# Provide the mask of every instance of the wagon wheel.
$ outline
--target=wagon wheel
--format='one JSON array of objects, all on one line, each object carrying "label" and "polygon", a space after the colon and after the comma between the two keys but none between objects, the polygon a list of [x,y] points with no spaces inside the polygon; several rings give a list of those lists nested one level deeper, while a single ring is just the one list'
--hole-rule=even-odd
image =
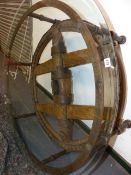
[{"label": "wagon wheel", "polygon": [[[114,106],[115,100],[117,100],[115,96],[118,92],[118,90],[115,83],[117,76],[115,68],[105,68],[103,63],[97,50],[95,41],[93,39],[90,32],[84,22],[80,21],[76,22],[70,20],[66,20],[54,26],[44,35],[39,44],[34,55],[33,62],[32,74],[34,99],[36,108],[37,115],[43,129],[47,132],[49,136],[59,143],[62,147],[68,151],[82,151],[79,157],[74,163],[74,165],[77,166],[77,161],[81,165],[86,162],[90,154],[93,150],[99,146],[105,146],[110,138],[116,116],[115,112],[116,106]],[[89,63],[92,63],[94,70],[96,90],[96,106],[85,106],[73,105],[72,102],[71,86],[72,86],[71,78],[71,74],[69,68]],[[37,76],[48,73],[52,72],[53,103],[40,104],[38,99],[36,90]],[[64,46],[64,42],[62,37],[61,32],[68,32],[71,31],[81,33],[83,37],[85,42],[88,46],[88,49],[86,49],[70,53],[66,53],[66,50]],[[72,121],[77,119],[95,120],[94,122],[91,133],[83,139],[79,140],[71,140]],[[39,65],[39,60],[42,53],[47,45],[51,40],[53,41],[52,54],[52,59],[49,60]],[[56,132],[47,120],[45,116],[50,117],[48,116],[52,115],[61,123],[60,132]],[[106,95],[109,97],[106,90],[112,94],[109,99],[106,100],[106,104],[104,104],[104,99],[106,99]],[[112,49],[109,55],[114,59],[112,55]],[[103,90],[105,85],[108,89]],[[112,105],[110,102],[112,99]],[[104,80],[103,77],[103,72],[104,74]],[[114,74],[115,76],[115,82],[114,79]]]},{"label": "wagon wheel", "polygon": [[[51,167],[39,162],[40,167],[52,174],[68,174],[74,171],[84,165],[90,157],[90,156],[94,151],[106,146],[111,135],[117,113],[117,98],[119,90],[117,86],[117,70],[115,67],[115,59],[111,49],[107,56],[110,56],[113,67],[105,68],[104,62],[104,58],[98,51],[95,42],[86,24],[82,22],[79,16],[69,7],[63,3],[56,1],[51,0],[49,1],[43,0],[30,8],[27,12],[21,19],[14,33],[13,37],[11,41],[10,50],[12,49],[13,42],[18,31],[24,19],[37,9],[46,6],[52,6],[58,8],[66,13],[72,20],[64,21],[54,25],[43,37],[40,42],[35,52],[33,60],[32,73],[34,100],[36,108],[37,116],[44,130],[46,130],[47,134],[62,146],[65,150],[70,151],[79,151],[79,156],[74,162],[67,166],[62,168],[57,168]],[[72,84],[71,77],[71,73],[69,70],[70,67],[74,67],[80,65],[86,64],[88,63],[92,63],[94,70],[95,81],[96,91],[96,106],[80,106],[71,104],[73,100],[71,90]],[[53,92],[54,102],[49,104],[40,104],[37,97],[36,88],[36,80],[38,75],[44,74],[52,71],[52,76]],[[64,41],[61,34],[63,31],[67,32],[74,31],[82,34],[83,38],[85,42],[88,47],[87,49],[70,53],[66,53],[64,45]],[[77,119],[82,120],[80,119],[94,120],[92,129],[90,135],[87,135],[84,139],[72,140],[71,135],[72,127],[72,123]],[[39,60],[42,53],[46,46],[52,39],[53,43],[52,54],[53,59],[51,59],[43,64],[39,65]],[[55,116],[60,123],[62,127],[60,127],[62,134],[55,131],[50,124],[46,119],[45,114],[48,118],[50,114]],[[38,160],[34,159],[38,165]],[[59,86],[59,91],[56,90]],[[64,46],[61,48],[60,45]],[[69,86],[67,87],[66,82]],[[56,36],[58,37],[56,41]],[[63,62],[61,61],[63,58]]]}]

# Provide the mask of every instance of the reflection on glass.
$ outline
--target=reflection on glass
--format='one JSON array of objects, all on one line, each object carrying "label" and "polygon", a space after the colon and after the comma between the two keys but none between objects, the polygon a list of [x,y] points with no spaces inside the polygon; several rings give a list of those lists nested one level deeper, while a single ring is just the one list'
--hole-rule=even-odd
[{"label": "reflection on glass", "polygon": [[76,104],[83,105],[95,105],[95,84],[94,77],[93,68],[91,64],[87,65],[85,65],[73,68],[71,68],[73,80],[73,86],[74,102],[72,103]]},{"label": "reflection on glass", "polygon": [[82,19],[90,22],[98,26],[100,26],[100,24],[105,24],[105,21],[98,8],[93,0],[75,0],[75,2],[74,4],[74,0],[60,0],[65,3],[71,7],[79,14]]},{"label": "reflection on glass", "polygon": [[[73,96],[74,94],[73,104],[82,105],[91,105],[95,106],[95,84],[94,73],[92,64],[85,64],[87,65],[83,65],[71,68],[73,85]],[[87,45],[86,45],[84,40],[81,34],[80,33],[70,32],[64,32],[63,35],[66,47],[68,52],[71,52],[84,49],[88,49]],[[84,123],[91,128],[92,126],[93,121],[91,121],[83,120]]]},{"label": "reflection on glass", "polygon": [[63,32],[62,34],[64,39],[65,47],[66,45],[67,52],[71,52],[79,50],[86,49],[87,47],[87,45],[86,45],[84,40],[81,34],[76,32]]},{"label": "reflection on glass", "polygon": [[[52,93],[51,82],[51,73],[47,73],[49,74],[45,74],[43,75],[37,76],[37,82],[42,86],[48,91],[51,93]],[[41,64],[52,58],[51,53],[52,41],[50,41],[44,50],[42,54],[40,59],[39,64]]]},{"label": "reflection on glass", "polygon": [[[92,64],[85,64],[87,65],[83,65],[71,68],[70,70],[72,71],[73,86],[73,90],[74,98],[73,104],[86,105],[95,105],[95,87],[94,74]],[[63,35],[65,43],[67,50],[67,52],[71,52],[84,49],[88,49],[82,36],[80,33],[72,32],[64,32]]]}]

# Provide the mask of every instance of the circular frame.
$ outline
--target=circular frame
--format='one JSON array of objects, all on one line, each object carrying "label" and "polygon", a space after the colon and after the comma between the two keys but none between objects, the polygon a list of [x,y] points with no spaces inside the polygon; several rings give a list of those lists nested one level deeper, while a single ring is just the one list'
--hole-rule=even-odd
[{"label": "circular frame", "polygon": [[[105,69],[103,64],[102,64],[94,41],[93,43],[90,37],[91,37],[91,35],[86,25],[82,22],[82,24],[80,25],[77,24],[77,26],[81,26],[84,28],[83,32],[88,31],[86,36],[88,36],[88,38],[84,37],[85,41],[89,44],[89,37],[92,49],[94,49],[93,55],[94,57],[93,64],[95,77],[96,83],[96,98],[97,112],[96,119],[93,125],[93,126],[88,143],[86,146],[86,150],[83,150],[83,151],[79,157],[74,163],[74,166],[83,163],[87,161],[94,150],[100,147],[105,147],[107,144],[111,135],[111,131],[112,127],[110,126],[114,124],[114,119],[112,116],[113,109],[110,108],[109,110],[105,111],[104,106],[104,96],[102,88],[104,85],[104,80],[108,79],[112,76],[113,81],[114,79],[114,74],[111,73],[115,69],[111,69],[106,72],[106,77],[103,78],[102,70],[104,69],[105,72]],[[53,36],[54,32],[54,27],[57,27],[55,26],[53,26],[42,38],[38,45],[35,53],[33,58],[32,81],[33,79],[34,94],[35,100],[34,98],[35,103],[38,103],[37,96],[35,93],[35,88],[36,78],[34,74],[33,76],[34,68],[38,65],[40,57],[44,49],[48,43],[49,43]],[[41,124],[44,129],[47,125],[48,124],[44,121],[43,123],[43,116],[41,116],[38,112],[38,116]],[[61,29],[63,24],[63,28],[62,31],[64,31],[65,23],[68,21],[64,21],[60,23],[56,26]],[[107,116],[107,121],[103,124],[103,112],[105,116],[106,114]],[[48,134],[50,130],[49,131],[46,127]],[[53,136],[51,136],[51,138],[56,138]],[[69,29],[72,29],[71,25]],[[109,93],[109,89],[105,89],[108,91]],[[99,102],[101,99],[101,105]],[[117,94],[117,90],[115,87],[116,92]],[[60,144],[65,148],[64,145]],[[106,80],[106,84],[108,83]],[[102,107],[102,103],[103,101],[103,105]],[[59,27],[57,26],[61,26],[61,27]],[[103,129],[102,126],[102,124],[103,125]]]}]

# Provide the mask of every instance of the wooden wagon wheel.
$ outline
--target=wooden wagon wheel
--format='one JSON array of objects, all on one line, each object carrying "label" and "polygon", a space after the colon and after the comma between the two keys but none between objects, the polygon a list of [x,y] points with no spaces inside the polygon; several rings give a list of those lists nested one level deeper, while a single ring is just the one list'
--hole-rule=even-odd
[{"label": "wooden wagon wheel", "polygon": [[[38,45],[33,59],[32,74],[34,98],[36,109],[37,115],[42,127],[45,129],[49,136],[59,143],[65,150],[70,151],[76,151],[80,152],[78,158],[71,164],[65,167],[61,168],[56,168],[44,165],[42,162],[39,162],[40,167],[52,174],[68,174],[74,171],[79,168],[86,163],[90,156],[94,151],[106,146],[112,133],[118,110],[118,96],[119,92],[118,81],[118,72],[116,64],[115,55],[114,55],[112,42],[109,35],[110,46],[109,44],[104,50],[98,51],[96,42],[86,24],[81,19],[77,13],[69,7],[63,3],[58,1],[49,0],[43,0],[30,8],[27,12],[21,19],[14,33],[13,37],[11,41],[10,52],[17,33],[22,23],[26,17],[31,15],[32,12],[39,8],[47,6],[55,7],[65,12],[72,20],[68,20],[56,23],[42,38]],[[72,100],[71,87],[72,86],[71,79],[71,74],[68,68],[83,64],[87,64],[88,63],[92,63],[94,69],[96,92],[96,106],[80,106],[71,104]],[[52,72],[54,103],[48,104],[39,104],[36,91],[36,81],[37,75],[48,73],[48,72]],[[66,53],[66,49],[64,49],[64,42],[61,33],[61,32],[67,32],[74,31],[82,34],[84,40],[88,48],[84,50],[78,51],[71,53]],[[70,136],[72,125],[72,121],[77,119],[83,119],[94,120],[92,129],[90,135],[81,140],[72,140]],[[56,132],[44,117],[45,112],[47,116],[50,114],[55,116],[57,120],[60,120],[61,126],[65,127],[63,131],[64,140],[61,134]],[[53,43],[52,55],[53,59],[51,59],[43,64],[39,65],[39,60],[42,53],[46,46],[52,39]],[[110,67],[106,68],[104,62],[108,56],[111,63]],[[37,164],[38,163],[37,159],[33,157]],[[55,87],[60,88],[58,92]],[[66,86],[66,83],[68,83],[69,87]],[[59,36],[56,41],[56,36]],[[63,45],[63,47],[60,47],[60,44]],[[57,71],[56,67],[59,67]],[[63,85],[65,86],[62,90]],[[60,61],[63,59],[65,61]],[[68,94],[63,94],[66,92]]]},{"label": "wooden wagon wheel", "polygon": [[[34,93],[34,98],[36,106],[36,110],[41,121],[43,128],[46,128],[48,133],[50,133],[51,137],[58,141],[65,149],[70,150],[80,150],[85,149],[85,144],[89,141],[89,137],[82,140],[74,141],[66,141],[70,139],[65,136],[66,140],[58,134],[50,127],[48,123],[40,113],[47,113],[55,116],[58,120],[62,120],[65,122],[63,126],[64,131],[62,131],[64,134],[70,130],[66,120],[77,120],[75,119],[84,120],[96,120],[100,126],[98,126],[99,130],[97,132],[99,136],[100,129],[102,125],[102,121],[111,120],[110,112],[112,111],[112,107],[107,107],[109,106],[104,107],[104,92],[102,92],[102,88],[104,87],[103,83],[99,84],[98,82],[105,82],[102,76],[101,65],[102,67],[101,59],[99,55],[93,39],[85,23],[81,21],[75,23],[71,21],[67,20],[62,22],[55,27],[52,28],[41,40],[38,46],[34,55],[33,62],[33,69],[32,69]],[[80,65],[86,64],[92,62],[94,70],[96,85],[97,86],[96,91],[96,106],[88,106],[72,105],[71,82],[71,76],[69,68],[74,67]],[[48,104],[39,104],[36,91],[36,76],[48,73],[52,72],[53,76],[52,77],[52,81],[53,95],[54,103]],[[88,49],[86,49],[70,53],[65,53],[65,49],[62,48],[62,45],[64,45],[61,40],[61,36],[60,32],[66,32],[73,31],[82,33],[83,38],[88,46]],[[53,59],[48,60],[48,61],[38,65],[40,57],[43,51],[46,46],[51,40],[53,40],[52,55]],[[108,92],[110,91],[110,85],[109,88]],[[100,99],[101,104],[98,102]],[[96,111],[99,110],[100,114]],[[112,49],[110,53],[112,55]],[[111,68],[111,71],[115,70]],[[108,73],[107,76],[111,76]],[[108,79],[111,77],[105,77]],[[58,90],[60,92],[54,92]],[[93,141],[95,138],[93,136]]]},{"label": "wooden wagon wheel", "polygon": [[[59,143],[62,147],[68,151],[81,151],[79,156],[73,164],[68,167],[79,167],[87,161],[91,153],[100,146],[101,147],[107,145],[109,139],[111,135],[115,120],[117,112],[117,106],[115,102],[118,100],[116,94],[118,93],[117,80],[117,73],[115,67],[105,68],[103,61],[104,58],[101,59],[96,47],[96,44],[91,35],[90,31],[88,30],[87,26],[83,21],[75,22],[70,20],[66,20],[53,26],[43,37],[39,43],[33,58],[33,63],[32,74],[34,98],[37,114],[42,127],[48,134],[52,138]],[[96,106],[80,106],[71,104],[71,92],[70,88],[71,84],[71,76],[68,68],[88,63],[92,63],[94,70],[96,85]],[[38,75],[49,73],[52,72],[52,79],[53,83],[57,83],[53,87],[55,86],[61,91],[57,92],[57,89],[53,89],[54,100],[53,103],[44,104],[40,104],[37,97],[36,88],[36,80]],[[73,31],[81,33],[85,41],[88,46],[88,50],[82,50],[70,53],[66,53],[62,46],[63,44],[60,32],[68,32]],[[69,125],[72,124],[72,120],[81,119],[95,120],[90,135],[85,138],[81,140],[71,140],[71,138],[68,131],[70,131]],[[53,58],[39,65],[40,56],[47,45],[52,39],[53,41],[52,56]],[[52,126],[48,122],[45,117],[49,114],[54,115],[57,120],[61,120],[61,126],[63,126],[62,135],[54,130]],[[105,96],[109,93],[111,94],[110,99],[105,100],[107,106],[104,106],[104,102]],[[111,44],[109,56],[115,61],[114,55],[112,53]],[[65,87],[66,89],[59,89]],[[105,90],[102,89],[106,86]],[[67,82],[68,88],[66,85]],[[101,104],[99,103],[101,100]]]},{"label": "wooden wagon wheel", "polygon": [[[46,131],[50,137],[56,140],[62,147],[68,151],[82,151],[79,157],[74,163],[75,168],[79,162],[79,166],[83,164],[88,160],[89,156],[95,148],[105,146],[108,142],[108,140],[111,135],[112,130],[114,121],[114,103],[116,99],[112,99],[112,107],[104,106],[104,96],[105,95],[103,89],[105,80],[106,82],[107,88],[106,90],[109,92],[113,85],[113,98],[118,92],[117,88],[115,88],[114,76],[114,72],[115,68],[105,68],[101,60],[97,50],[96,45],[85,23],[81,21],[77,22],[66,20],[54,26],[44,35],[39,43],[33,58],[33,66],[32,70],[33,80],[34,99],[36,107],[37,115],[42,126]],[[96,85],[96,106],[80,106],[72,105],[70,97],[71,93],[70,89],[64,94],[55,93],[53,88],[54,96],[54,102],[50,104],[39,104],[36,91],[36,80],[37,76],[51,72],[56,75],[55,80],[59,85],[61,87],[67,87],[65,83],[68,83],[69,87],[71,83],[70,80],[71,79],[70,72],[68,72],[68,68],[87,63],[92,63],[94,70]],[[82,50],[70,53],[65,53],[65,49],[61,50],[63,44],[60,32],[67,32],[69,31],[81,32],[88,47],[88,50]],[[83,119],[94,120],[93,128],[89,137],[88,135],[85,139],[72,141],[68,132],[70,130],[68,126],[69,122],[76,119]],[[59,120],[64,121],[64,126],[61,124],[63,127],[63,132],[66,136],[64,140],[60,133],[58,133],[52,128],[44,116],[44,113],[53,115]],[[44,49],[51,40],[53,40],[52,56],[53,58],[46,62],[41,64],[39,62],[41,55]],[[103,80],[103,74],[102,69],[104,69],[104,73],[107,73]],[[107,81],[109,78],[111,78],[111,81]],[[58,98],[60,94],[63,97]],[[58,66],[60,68],[57,73]],[[58,80],[56,76],[60,76]],[[59,72],[62,70],[64,72]],[[99,102],[100,99],[101,105]]]}]

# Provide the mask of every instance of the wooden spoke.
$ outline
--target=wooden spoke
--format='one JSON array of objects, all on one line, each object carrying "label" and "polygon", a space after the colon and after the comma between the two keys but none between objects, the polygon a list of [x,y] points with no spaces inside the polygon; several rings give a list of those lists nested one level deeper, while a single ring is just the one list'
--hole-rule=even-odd
[{"label": "wooden spoke", "polygon": [[91,63],[91,55],[92,55],[90,51],[90,49],[84,49],[82,50],[81,50],[65,54],[64,53],[63,66],[67,68],[68,68],[76,66],[85,64],[90,63]]},{"label": "wooden spoke", "polygon": [[94,120],[96,115],[96,111],[95,106],[87,106],[73,105],[69,105],[67,108],[67,115],[68,119],[73,119],[88,120]]},{"label": "wooden spoke", "polygon": [[[63,67],[70,68],[70,67],[74,67],[79,65],[88,64],[86,63],[91,63],[91,53],[89,49],[82,49],[84,50],[74,51],[76,52],[67,53],[63,54]],[[58,65],[59,65],[59,60],[60,62],[59,56],[55,55],[55,57],[54,58],[47,61],[37,66],[36,67],[34,71],[34,75],[40,75],[48,73],[53,72]]]},{"label": "wooden spoke", "polygon": [[[96,110],[95,106],[79,105],[68,105],[67,108],[67,119],[71,119],[86,120],[94,120],[96,116]],[[111,111],[112,113],[112,107],[104,107],[103,116],[103,120],[110,120],[110,119],[112,116]]]},{"label": "wooden spoke", "polygon": [[55,68],[54,60],[55,61],[54,59],[51,59],[37,66],[36,67],[34,71],[34,75],[40,75],[52,72]]},{"label": "wooden spoke", "polygon": [[53,116],[57,118],[57,119],[61,119],[65,118],[65,114],[64,116],[65,112],[65,107],[63,106],[58,105],[53,103],[49,103],[47,104],[37,104],[36,107],[37,111],[43,113],[48,113],[48,114]]}]

